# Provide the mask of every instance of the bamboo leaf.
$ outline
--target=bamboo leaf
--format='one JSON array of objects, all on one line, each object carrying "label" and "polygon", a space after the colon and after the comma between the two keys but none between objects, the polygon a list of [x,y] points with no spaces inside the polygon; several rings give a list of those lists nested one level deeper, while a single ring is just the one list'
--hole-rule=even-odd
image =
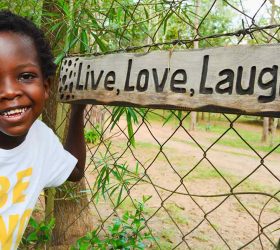
[{"label": "bamboo leaf", "polygon": [[128,133],[129,141],[134,148],[135,146],[135,139],[134,135],[132,122],[131,118],[131,114],[132,113],[128,112],[126,114],[127,121],[127,125]]},{"label": "bamboo leaf", "polygon": [[122,186],[120,190],[118,195],[117,202],[116,206],[119,206],[122,196],[123,188],[125,187]]},{"label": "bamboo leaf", "polygon": [[102,52],[105,52],[109,50],[108,46],[105,44],[105,42],[100,39],[95,33],[91,33],[98,45]]},{"label": "bamboo leaf", "polygon": [[81,35],[80,51],[82,53],[87,52],[89,47],[89,42],[86,31],[84,30],[82,30]]},{"label": "bamboo leaf", "polygon": [[101,28],[96,20],[96,19],[92,13],[91,13],[89,9],[85,8],[83,10],[87,15],[90,19],[91,23],[91,27],[96,30],[96,29],[100,29]]}]

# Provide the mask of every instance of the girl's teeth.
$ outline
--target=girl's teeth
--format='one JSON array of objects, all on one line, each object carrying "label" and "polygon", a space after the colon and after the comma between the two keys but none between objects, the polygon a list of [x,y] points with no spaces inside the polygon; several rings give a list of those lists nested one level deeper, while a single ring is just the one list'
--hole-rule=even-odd
[{"label": "girl's teeth", "polygon": [[17,114],[20,114],[26,111],[28,109],[26,108],[19,108],[21,109],[16,109],[4,112],[3,113],[4,116],[9,116]]}]

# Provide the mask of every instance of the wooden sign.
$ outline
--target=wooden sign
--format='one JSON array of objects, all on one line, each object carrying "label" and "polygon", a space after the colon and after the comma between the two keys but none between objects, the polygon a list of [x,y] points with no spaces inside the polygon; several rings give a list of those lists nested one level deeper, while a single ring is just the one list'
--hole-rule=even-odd
[{"label": "wooden sign", "polygon": [[69,57],[64,59],[61,69],[59,89],[59,97],[62,102],[74,102],[113,105],[150,107],[157,108],[190,110],[260,115],[279,116],[280,106],[280,80],[278,67],[280,63],[280,45],[250,46],[240,46],[179,51],[158,51],[145,54],[116,54],[94,57]]}]

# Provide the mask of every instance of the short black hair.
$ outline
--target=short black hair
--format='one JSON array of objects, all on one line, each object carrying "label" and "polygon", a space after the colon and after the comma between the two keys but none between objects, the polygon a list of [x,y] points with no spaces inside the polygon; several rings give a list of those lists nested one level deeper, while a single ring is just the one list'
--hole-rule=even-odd
[{"label": "short black hair", "polygon": [[0,13],[0,32],[13,32],[21,34],[30,37],[33,42],[36,49],[39,62],[44,78],[48,78],[55,75],[56,70],[56,66],[54,62],[54,58],[49,44],[45,37],[44,32],[40,29],[31,21],[24,17],[16,15],[11,12],[7,10],[2,10]]}]

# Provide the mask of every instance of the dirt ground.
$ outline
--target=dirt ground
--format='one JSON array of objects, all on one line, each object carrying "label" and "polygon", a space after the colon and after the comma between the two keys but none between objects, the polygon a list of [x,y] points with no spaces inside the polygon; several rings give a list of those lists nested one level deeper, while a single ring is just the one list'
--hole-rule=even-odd
[{"label": "dirt ground", "polygon": [[[145,216],[148,226],[157,242],[147,247],[151,249],[239,249],[274,249],[280,235],[280,216],[280,195],[273,196],[280,191],[280,154],[275,152],[268,155],[262,160],[260,156],[264,157],[268,153],[262,152],[255,153],[249,148],[226,146],[222,143],[224,139],[229,139],[235,135],[227,134],[211,147],[211,145],[222,135],[202,130],[197,130],[189,134],[181,126],[178,130],[175,125],[168,125],[163,126],[159,123],[153,123],[152,127],[145,124],[134,127],[136,143],[136,148],[128,148],[126,136],[122,133],[110,138],[112,144],[110,151],[122,156],[118,162],[126,162],[133,171],[136,162],[139,162],[139,174],[146,182],[139,182],[136,186],[131,185],[129,194],[114,212],[120,215],[127,210],[132,210],[134,200],[141,200],[143,195],[153,197],[146,203]],[[97,210],[102,219],[97,220],[97,225],[114,211],[112,202],[100,200],[93,212],[97,216]],[[260,128],[252,125],[238,124],[236,128],[254,130],[259,134]],[[90,166],[87,171],[87,177],[90,183],[94,183],[96,174]],[[119,128],[125,130],[125,122],[121,121],[118,127],[106,135],[108,139],[112,135],[119,132]],[[95,152],[94,156],[96,159],[105,147],[100,147],[96,153],[94,147],[88,157]]]}]

